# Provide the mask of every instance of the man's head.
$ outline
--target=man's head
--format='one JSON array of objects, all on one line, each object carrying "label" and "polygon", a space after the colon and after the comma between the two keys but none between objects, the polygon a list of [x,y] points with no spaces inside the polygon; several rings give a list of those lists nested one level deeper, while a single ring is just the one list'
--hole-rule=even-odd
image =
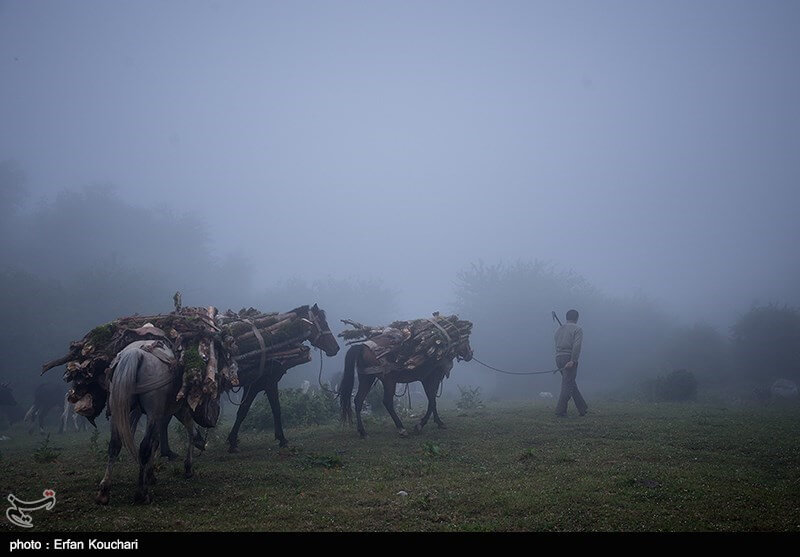
[{"label": "man's head", "polygon": [[578,320],[579,314],[577,310],[573,309],[570,309],[566,314],[566,318],[568,322],[576,323]]}]

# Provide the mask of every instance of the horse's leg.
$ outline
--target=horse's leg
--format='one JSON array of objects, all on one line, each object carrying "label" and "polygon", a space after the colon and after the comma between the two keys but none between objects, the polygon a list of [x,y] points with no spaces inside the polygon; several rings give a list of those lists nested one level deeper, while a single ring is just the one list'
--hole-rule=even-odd
[{"label": "horse's leg", "polygon": [[139,452],[139,473],[138,486],[135,495],[135,502],[140,503],[150,503],[152,499],[150,491],[150,487],[154,482],[155,478],[153,469],[154,467],[154,456],[158,449],[161,423],[163,419],[148,415],[148,422],[143,439],[140,445]]},{"label": "horse's leg", "polygon": [[415,431],[418,432],[422,430],[435,410],[435,405],[436,393],[434,389],[433,392],[430,392],[429,384],[429,380],[422,380],[423,387],[428,400],[428,404],[427,409],[425,414],[420,421],[420,423],[415,426]]},{"label": "horse's leg", "polygon": [[67,427],[69,418],[69,413],[70,409],[69,407],[69,403],[65,398],[65,402],[63,410],[60,416],[59,423],[59,428],[58,433],[61,434],[65,432],[65,428]]},{"label": "horse's leg", "polygon": [[175,415],[183,424],[186,430],[188,438],[186,457],[184,463],[184,477],[188,479],[193,476],[192,460],[193,458],[193,449],[195,445],[195,440],[194,435],[195,431],[194,422],[192,418],[191,413],[185,405]]},{"label": "horse's leg", "polygon": [[45,432],[43,425],[43,423],[45,416],[49,410],[49,407],[48,409],[44,411],[40,411],[38,415],[38,422],[39,430],[40,434],[44,434]]},{"label": "horse's leg", "polygon": [[361,437],[365,437],[367,434],[362,421],[361,412],[365,400],[376,379],[376,375],[359,375],[359,387],[355,399],[355,410],[357,422],[357,429]]},{"label": "horse's leg", "polygon": [[[108,504],[110,497],[112,471],[113,465],[117,460],[122,447],[122,441],[118,430],[112,424],[111,431],[111,435],[108,447],[108,460],[105,475],[101,481],[98,493],[95,501],[99,504]],[[136,407],[130,411],[130,418],[131,430],[135,433],[138,422],[142,415],[140,410]]]},{"label": "horse's leg", "polygon": [[384,389],[383,396],[383,403],[389,414],[394,422],[400,436],[407,438],[408,434],[394,408],[394,397],[396,385],[396,381],[385,378],[380,378]]},{"label": "horse's leg", "polygon": [[279,397],[278,382],[283,374],[276,374],[268,379],[265,391],[270,404],[273,416],[275,439],[279,441],[279,446],[284,447],[289,444],[284,435],[281,419],[281,411]]},{"label": "horse's leg", "polygon": [[113,465],[117,460],[122,447],[122,442],[117,429],[112,426],[111,431],[111,436],[108,447],[108,459],[105,474],[100,484],[98,493],[96,497],[96,503],[106,505],[109,503],[110,496],[112,469]]},{"label": "horse's leg", "polygon": [[244,393],[238,410],[236,419],[227,439],[229,446],[229,452],[233,453],[238,452],[238,432],[256,396],[261,388],[254,383],[244,387]]},{"label": "horse's leg", "polygon": [[433,415],[434,421],[440,429],[446,429],[446,426],[439,416],[436,401],[438,389],[444,377],[440,375],[428,382],[424,382],[423,385],[424,389],[429,400],[429,404],[432,405]]},{"label": "horse's leg", "polygon": [[168,435],[168,427],[171,419],[165,419],[159,433],[160,435],[160,456],[168,458],[171,461],[175,460],[180,456],[170,449]]}]

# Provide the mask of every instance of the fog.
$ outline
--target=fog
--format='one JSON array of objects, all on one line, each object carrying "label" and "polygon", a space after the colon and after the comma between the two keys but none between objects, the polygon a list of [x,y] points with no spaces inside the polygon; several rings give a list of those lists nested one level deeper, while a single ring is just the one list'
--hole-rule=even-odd
[{"label": "fog", "polygon": [[[343,317],[373,324],[455,311],[474,322],[473,345],[481,360],[516,370],[552,368],[552,310],[579,309],[586,336],[582,374],[598,388],[624,384],[629,374],[698,364],[674,343],[689,331],[709,331],[725,341],[734,323],[752,307],[770,304],[800,307],[800,259],[797,255],[800,154],[800,6],[795,2],[467,2],[130,2],[0,1],[0,191],[2,195],[3,351],[17,353],[0,373],[33,385],[38,364],[57,356],[92,326],[125,314],[170,311],[172,292],[182,290],[185,304],[280,311],[318,301],[337,331]],[[457,364],[457,383],[481,384],[494,394],[557,389],[556,380],[499,378],[472,364]],[[314,376],[319,357],[295,374],[291,381]],[[332,374],[341,363],[340,356],[325,367]]]}]

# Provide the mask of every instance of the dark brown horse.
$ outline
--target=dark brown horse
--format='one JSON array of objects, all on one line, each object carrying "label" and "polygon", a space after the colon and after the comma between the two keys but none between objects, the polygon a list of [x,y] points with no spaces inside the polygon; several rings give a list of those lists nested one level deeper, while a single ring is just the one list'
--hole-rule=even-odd
[{"label": "dark brown horse", "polygon": [[[381,365],[368,345],[358,344],[351,347],[346,354],[344,375],[338,389],[340,400],[342,421],[352,422],[351,398],[354,386],[355,369],[358,370],[359,385],[355,400],[355,407],[358,433],[363,437],[367,435],[361,417],[361,411],[365,400],[376,379],[380,379],[383,387],[383,403],[394,422],[401,437],[408,435],[394,408],[394,395],[397,384],[421,381],[428,400],[428,405],[426,413],[415,427],[415,431],[420,431],[426,424],[432,415],[435,422],[441,429],[446,427],[440,418],[436,406],[437,392],[442,381],[449,373],[453,366],[453,357],[439,360],[429,360],[413,370],[398,369],[378,374],[367,374],[364,370]],[[460,360],[471,361],[473,352],[467,341],[460,345],[455,357]]]},{"label": "dark brown horse", "polygon": [[[239,369],[239,380],[244,390],[235,423],[228,436],[229,452],[238,452],[238,432],[257,394],[261,391],[265,391],[269,401],[273,416],[275,437],[281,447],[286,446],[288,442],[283,432],[279,397],[278,382],[292,366],[288,367],[268,360],[262,371],[256,368],[245,370]],[[300,314],[307,313],[311,326],[308,339],[312,346],[320,349],[330,357],[335,356],[340,348],[336,339],[329,328],[324,311],[315,304],[311,307],[303,306],[292,311]]]},{"label": "dark brown horse", "polygon": [[5,415],[9,425],[12,425],[22,419],[24,413],[13,395],[13,390],[8,383],[0,383],[0,413]]}]

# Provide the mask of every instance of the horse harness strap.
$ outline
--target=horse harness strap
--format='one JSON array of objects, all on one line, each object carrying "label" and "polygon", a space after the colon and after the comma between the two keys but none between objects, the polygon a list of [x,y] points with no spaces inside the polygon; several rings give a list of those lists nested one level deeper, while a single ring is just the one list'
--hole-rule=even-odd
[{"label": "horse harness strap", "polygon": [[246,319],[244,321],[251,325],[254,334],[259,344],[261,350],[261,354],[259,366],[259,376],[263,375],[264,370],[266,361],[266,346],[262,335],[252,320]]},{"label": "horse harness strap", "polygon": [[313,345],[321,337],[327,335],[333,336],[333,333],[329,330],[323,331],[318,322],[316,315],[313,311],[309,311],[308,314],[310,319],[309,320],[315,329],[316,333],[312,339],[310,339]]},{"label": "horse harness strap", "polygon": [[445,351],[449,351],[452,343],[452,339],[445,329],[435,321],[429,318],[425,319],[435,326],[439,331],[443,333],[447,341],[447,345]]}]

